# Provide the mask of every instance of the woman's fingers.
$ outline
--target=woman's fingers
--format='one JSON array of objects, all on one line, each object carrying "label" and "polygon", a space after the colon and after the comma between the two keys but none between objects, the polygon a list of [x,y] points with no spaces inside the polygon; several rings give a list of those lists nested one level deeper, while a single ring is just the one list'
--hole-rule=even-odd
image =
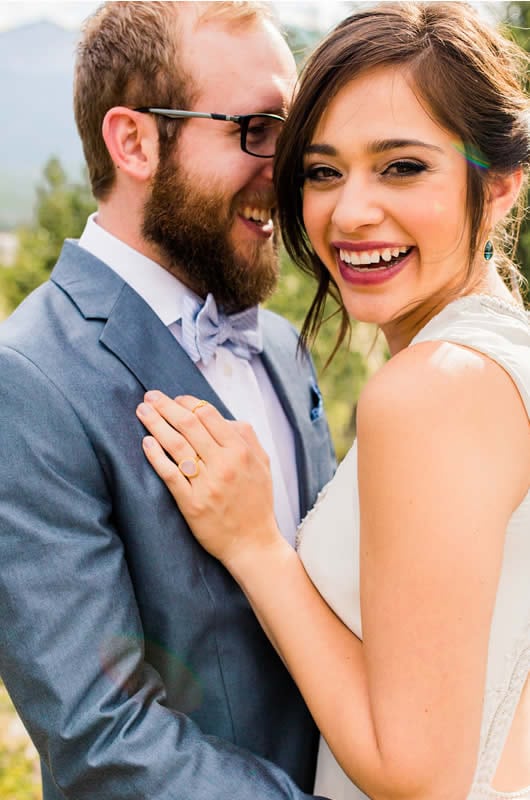
[{"label": "woman's fingers", "polygon": [[[219,446],[208,430],[196,416],[187,409],[161,392],[157,391],[148,391],[145,396],[145,402],[138,406],[137,413],[144,425],[176,461],[187,455],[197,455],[206,461]],[[189,449],[186,453],[182,447],[183,439],[188,445]]]},{"label": "woman's fingers", "polygon": [[185,395],[176,398],[176,402],[184,409],[192,413],[194,418],[202,423],[204,427],[221,447],[228,447],[232,446],[240,435],[240,430],[234,421],[226,420],[214,406],[193,396]]},{"label": "woman's fingers", "polygon": [[215,407],[205,401],[199,401],[195,396],[183,396],[176,398],[177,402],[190,411],[197,417],[212,436],[223,448],[233,448],[243,444],[254,452],[264,463],[269,464],[268,454],[263,449],[252,425],[245,421],[233,420],[226,420]]},{"label": "woman's fingers", "polygon": [[230,458],[244,455],[250,451],[263,463],[268,465],[269,459],[259,442],[254,430],[250,424],[242,421],[226,420],[212,404],[193,396],[183,396],[172,399],[158,391],[151,391],[145,394],[146,402],[138,406],[137,413],[143,424],[177,463],[186,458],[197,456],[212,466],[225,463],[228,456],[226,450],[230,451]]},{"label": "woman's fingers", "polygon": [[[188,396],[172,400],[160,392],[148,392],[137,410],[138,416],[152,436],[144,439],[144,450],[147,458],[160,477],[167,485],[199,542],[213,555],[228,563],[243,546],[252,547],[252,538],[245,535],[249,526],[255,535],[258,530],[266,537],[277,534],[273,511],[273,491],[267,456],[261,448],[249,423],[226,421],[212,405],[199,402],[198,398]],[[200,457],[201,461],[195,461],[195,454]]]},{"label": "woman's fingers", "polygon": [[156,409],[147,403],[141,403],[137,408],[136,412],[138,417],[148,431],[177,464],[184,460],[195,457],[200,454],[181,434],[160,415]]},{"label": "woman's fingers", "polygon": [[187,496],[191,491],[191,484],[174,461],[169,458],[166,453],[156,439],[150,436],[146,436],[143,440],[143,448],[146,458],[159,476],[167,486],[175,500],[180,504],[182,498]]}]

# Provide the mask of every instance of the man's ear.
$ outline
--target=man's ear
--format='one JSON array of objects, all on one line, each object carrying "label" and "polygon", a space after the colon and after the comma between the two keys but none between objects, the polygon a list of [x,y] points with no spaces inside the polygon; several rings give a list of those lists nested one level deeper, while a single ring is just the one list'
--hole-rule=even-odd
[{"label": "man's ear", "polygon": [[118,106],[110,109],[105,115],[102,127],[102,135],[111,158],[116,168],[132,178],[142,182],[150,180],[155,173],[158,165],[158,135],[156,125],[152,117],[125,107]]},{"label": "man's ear", "polygon": [[515,204],[521,188],[524,175],[522,168],[518,168],[507,175],[501,175],[493,176],[490,180],[488,194],[488,210],[490,227],[494,228],[497,223],[504,218]]}]

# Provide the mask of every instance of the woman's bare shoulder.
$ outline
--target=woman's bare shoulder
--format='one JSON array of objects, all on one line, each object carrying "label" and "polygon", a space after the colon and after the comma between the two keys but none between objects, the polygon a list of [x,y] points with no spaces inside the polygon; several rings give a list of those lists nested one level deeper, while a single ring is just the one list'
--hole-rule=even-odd
[{"label": "woman's bare shoulder", "polygon": [[403,440],[411,451],[435,442],[438,449],[446,449],[453,454],[455,465],[469,449],[479,450],[492,462],[494,472],[508,471],[519,491],[528,491],[528,476],[530,469],[530,431],[527,414],[520,396],[511,378],[503,368],[487,356],[472,349],[445,341],[429,341],[410,346],[394,356],[367,382],[359,401],[357,423],[360,446],[366,437],[381,444]]}]

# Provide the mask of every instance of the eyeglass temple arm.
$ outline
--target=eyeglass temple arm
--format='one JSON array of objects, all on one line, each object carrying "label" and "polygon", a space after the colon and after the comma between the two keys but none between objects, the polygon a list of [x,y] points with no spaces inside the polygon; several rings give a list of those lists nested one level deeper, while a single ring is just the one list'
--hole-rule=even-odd
[{"label": "eyeglass temple arm", "polygon": [[133,110],[138,112],[159,114],[160,115],[171,118],[205,118],[227,121],[240,122],[240,115],[228,115],[213,113],[209,113],[179,110],[173,110],[161,108],[149,107],[140,107]]}]

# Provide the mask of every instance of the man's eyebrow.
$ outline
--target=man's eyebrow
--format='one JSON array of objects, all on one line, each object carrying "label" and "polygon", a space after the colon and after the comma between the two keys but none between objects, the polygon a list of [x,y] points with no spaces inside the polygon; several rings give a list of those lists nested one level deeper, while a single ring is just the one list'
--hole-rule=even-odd
[{"label": "man's eyebrow", "polygon": [[[442,148],[416,139],[397,139],[376,140],[369,145],[368,152],[376,154],[383,153],[391,150],[414,146],[423,148],[438,152],[443,152]],[[305,148],[305,154],[308,155],[312,154],[332,156],[337,156],[338,152],[336,148],[331,145],[323,143],[312,143]]]},{"label": "man's eyebrow", "polygon": [[288,113],[285,106],[281,106],[279,107],[268,107],[261,111],[255,113],[259,113],[274,114],[286,118]]},{"label": "man's eyebrow", "polygon": [[[285,101],[268,98],[265,98],[264,102],[260,103],[259,105],[254,101],[250,107],[248,114],[275,114],[286,118],[289,110],[289,103]],[[249,108],[248,102],[242,106]]]}]

